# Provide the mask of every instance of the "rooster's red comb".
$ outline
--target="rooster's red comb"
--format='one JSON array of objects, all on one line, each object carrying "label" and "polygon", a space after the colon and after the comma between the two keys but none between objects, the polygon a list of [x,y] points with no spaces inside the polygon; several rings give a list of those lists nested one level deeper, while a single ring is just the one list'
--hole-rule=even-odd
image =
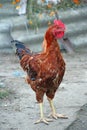
[{"label": "rooster's red comb", "polygon": [[65,31],[65,24],[60,20],[55,19],[54,22],[54,24],[59,26],[59,27],[64,29]]}]

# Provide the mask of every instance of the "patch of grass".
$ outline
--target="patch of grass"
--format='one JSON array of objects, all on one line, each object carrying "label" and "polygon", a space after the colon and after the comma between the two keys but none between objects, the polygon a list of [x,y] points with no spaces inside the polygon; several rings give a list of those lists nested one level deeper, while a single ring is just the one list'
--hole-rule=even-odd
[{"label": "patch of grass", "polygon": [[6,90],[0,89],[0,99],[3,99],[9,96],[9,94],[8,90]]}]

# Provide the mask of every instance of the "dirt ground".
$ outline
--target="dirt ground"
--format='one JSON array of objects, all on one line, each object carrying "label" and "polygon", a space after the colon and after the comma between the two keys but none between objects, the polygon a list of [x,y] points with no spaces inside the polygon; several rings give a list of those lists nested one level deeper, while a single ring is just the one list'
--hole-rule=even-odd
[{"label": "dirt ground", "polygon": [[[63,53],[64,58],[66,63],[66,71],[63,82],[60,86],[59,91],[57,91],[56,95],[54,100],[57,111],[60,113],[66,114],[69,118],[67,119],[56,119],[58,120],[53,119],[53,122],[50,122],[48,126],[42,123],[36,125],[36,124],[33,123],[39,118],[39,107],[37,103],[35,98],[35,94],[28,84],[26,84],[24,78],[25,74],[22,70],[19,64],[18,59],[15,55],[16,54],[10,54],[0,53],[0,130],[49,130],[63,130],[67,127],[75,120],[77,116],[77,112],[81,107],[83,105],[87,103],[87,48],[82,48],[77,50],[74,54],[69,54]],[[50,110],[48,102],[44,96],[44,112],[46,116],[50,113]]]}]

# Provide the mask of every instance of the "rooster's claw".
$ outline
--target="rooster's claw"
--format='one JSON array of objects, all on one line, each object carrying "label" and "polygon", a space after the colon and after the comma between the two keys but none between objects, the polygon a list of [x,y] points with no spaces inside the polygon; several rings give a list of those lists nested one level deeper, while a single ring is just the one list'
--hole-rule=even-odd
[{"label": "rooster's claw", "polygon": [[49,123],[48,122],[54,121],[52,119],[46,118],[41,118],[34,123],[37,124],[42,122],[48,125]]}]

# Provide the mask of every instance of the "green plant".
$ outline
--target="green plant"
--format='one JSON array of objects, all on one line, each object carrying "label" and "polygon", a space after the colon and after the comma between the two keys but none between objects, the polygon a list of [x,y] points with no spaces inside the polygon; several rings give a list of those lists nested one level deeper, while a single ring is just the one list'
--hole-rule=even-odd
[{"label": "green plant", "polygon": [[41,2],[39,5],[36,0],[28,0],[27,3],[27,19],[30,21],[28,23],[30,27],[34,28],[32,29],[37,29],[40,25],[41,19],[42,18],[38,16],[45,14],[43,13],[45,13],[47,17],[48,14],[49,18],[52,17],[54,17],[56,13],[56,11],[60,10],[61,9],[66,10],[68,7],[68,9],[71,8],[76,8],[81,4],[77,4],[76,5],[75,0],[61,0],[61,2],[57,4],[49,3],[47,4],[45,0],[41,0]]},{"label": "green plant", "polygon": [[8,90],[0,89],[0,99],[2,99],[8,97],[9,93]]}]

